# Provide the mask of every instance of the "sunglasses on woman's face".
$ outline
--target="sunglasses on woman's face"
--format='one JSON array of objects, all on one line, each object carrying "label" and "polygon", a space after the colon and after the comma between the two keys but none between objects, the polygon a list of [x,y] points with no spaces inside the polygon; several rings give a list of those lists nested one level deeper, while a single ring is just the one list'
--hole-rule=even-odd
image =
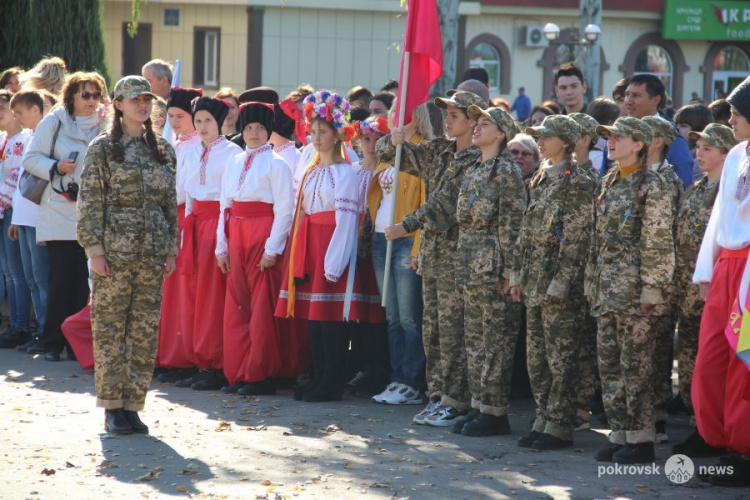
[{"label": "sunglasses on woman's face", "polygon": [[533,152],[516,149],[511,149],[510,152],[512,156],[532,157],[533,153],[531,153]]},{"label": "sunglasses on woman's face", "polygon": [[78,94],[81,98],[85,100],[89,100],[92,99],[97,100],[101,99],[102,95],[102,93],[97,91],[98,92],[94,92],[82,91],[84,92],[79,92]]}]

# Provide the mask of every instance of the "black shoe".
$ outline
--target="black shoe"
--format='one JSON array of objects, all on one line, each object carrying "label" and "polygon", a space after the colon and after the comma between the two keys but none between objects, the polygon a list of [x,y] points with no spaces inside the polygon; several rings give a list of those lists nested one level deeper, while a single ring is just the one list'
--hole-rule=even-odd
[{"label": "black shoe", "polygon": [[66,353],[68,362],[69,361],[77,361],[77,357],[76,357],[75,353],[72,348],[66,348]]},{"label": "black shoe", "polygon": [[126,417],[123,409],[115,409],[113,410],[105,410],[105,431],[111,433],[123,435],[133,433],[133,428]]},{"label": "black shoe", "polygon": [[0,333],[0,341],[4,340],[14,335],[17,329],[16,327],[12,326],[9,325],[6,329],[1,332]]},{"label": "black shoe", "polygon": [[625,446],[609,442],[606,447],[600,449],[595,453],[594,457],[596,461],[600,461],[609,462],[613,461],[613,455]]},{"label": "black shoe", "polygon": [[197,369],[193,368],[180,368],[176,369],[171,369],[161,372],[156,378],[158,382],[165,383],[172,383],[189,378],[193,376],[197,373]]},{"label": "black shoe", "polygon": [[317,384],[313,381],[309,381],[308,383],[300,385],[295,386],[293,390],[293,399],[296,401],[304,401],[304,395],[308,392],[315,388]]},{"label": "black shoe", "polygon": [[239,384],[232,384],[225,386],[221,388],[221,392],[227,394],[236,394],[240,388],[241,389],[242,388],[246,385],[242,383],[237,383]]},{"label": "black shoe", "polygon": [[137,412],[135,411],[124,410],[123,412],[127,421],[131,425],[133,433],[144,434],[148,434],[149,430],[148,426],[141,421]]},{"label": "black shoe", "polygon": [[238,395],[249,396],[272,395],[276,394],[275,384],[271,379],[267,379],[264,381],[251,383],[246,385],[237,391]]},{"label": "black shoe", "polygon": [[61,358],[60,359],[60,354],[54,351],[49,351],[44,354],[44,360],[46,361],[55,362],[59,362]]},{"label": "black shoe", "polygon": [[340,385],[338,388],[321,382],[311,389],[303,394],[302,400],[306,402],[317,402],[338,401],[342,400],[343,390]]},{"label": "black shoe", "polygon": [[11,349],[23,344],[27,343],[31,339],[31,335],[29,331],[24,329],[15,329],[15,327],[10,335],[4,336],[0,339],[0,349]]},{"label": "black shoe", "polygon": [[32,339],[25,351],[30,354],[42,354],[47,352],[44,345],[44,341],[40,334]]},{"label": "black shoe", "polygon": [[31,339],[23,344],[19,345],[15,347],[15,350],[19,352],[27,352],[28,348],[32,346],[36,341],[38,337],[38,335],[34,335]]},{"label": "black shoe", "polygon": [[720,457],[726,454],[726,450],[719,448],[715,448],[706,443],[705,441],[696,429],[684,442],[677,444],[672,447],[672,454],[683,454],[691,458],[703,458]]},{"label": "black shoe", "polygon": [[524,436],[518,439],[517,443],[519,447],[528,448],[532,447],[533,443],[543,434],[536,431],[532,431],[526,436]]},{"label": "black shoe", "polygon": [[727,472],[720,474],[714,474],[709,477],[709,482],[714,485],[718,486],[733,487],[745,487],[750,486],[750,459],[743,457],[738,457],[732,464],[732,473]]},{"label": "black shoe", "polygon": [[497,416],[480,413],[481,414],[464,426],[461,433],[465,436],[473,436],[475,437],[497,435],[506,435],[511,433],[511,431],[507,415]]},{"label": "black shoe", "polygon": [[659,444],[664,443],[669,441],[669,437],[667,433],[666,426],[666,421],[656,421],[655,424],[655,438],[654,443]]},{"label": "black shoe", "polygon": [[178,380],[173,384],[177,387],[184,388],[188,388],[196,383],[212,376],[212,372],[207,370],[199,371],[193,375],[181,380]]},{"label": "black shoe", "polygon": [[564,440],[550,434],[542,433],[538,439],[534,441],[531,447],[536,450],[545,451],[550,450],[554,450],[571,447],[573,446],[573,440]]},{"label": "black shoe", "polygon": [[666,409],[668,414],[672,415],[677,414],[687,414],[688,410],[681,395],[678,395],[667,403]]},{"label": "black shoe", "polygon": [[195,383],[190,386],[191,389],[200,391],[219,390],[224,386],[228,385],[228,382],[220,370],[216,370],[211,372],[211,376],[203,379]]},{"label": "black shoe", "polygon": [[644,442],[646,443],[628,444],[613,454],[612,461],[619,464],[630,464],[649,463],[655,461],[654,444],[653,442]]},{"label": "black shoe", "polygon": [[462,434],[462,431],[465,425],[479,417],[480,411],[476,409],[471,409],[467,414],[457,417],[454,422],[451,426],[451,432],[455,434]]}]

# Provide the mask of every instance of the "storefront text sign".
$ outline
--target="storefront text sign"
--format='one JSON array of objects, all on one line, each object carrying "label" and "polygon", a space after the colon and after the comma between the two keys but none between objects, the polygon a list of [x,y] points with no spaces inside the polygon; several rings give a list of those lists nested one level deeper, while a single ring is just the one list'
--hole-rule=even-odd
[{"label": "storefront text sign", "polygon": [[667,0],[665,4],[662,38],[668,39],[687,40],[685,39],[720,41],[718,40],[735,41],[750,41],[750,1],[715,1],[693,0]]}]

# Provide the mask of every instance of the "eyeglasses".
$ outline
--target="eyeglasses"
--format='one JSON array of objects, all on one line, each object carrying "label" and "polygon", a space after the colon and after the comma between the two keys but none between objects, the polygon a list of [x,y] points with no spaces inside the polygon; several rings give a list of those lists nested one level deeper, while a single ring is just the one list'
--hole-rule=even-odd
[{"label": "eyeglasses", "polygon": [[92,99],[97,100],[101,99],[102,95],[102,92],[93,92],[83,91],[78,93],[78,94],[81,98],[85,100],[89,100]]},{"label": "eyeglasses", "polygon": [[533,153],[529,151],[516,149],[510,149],[510,154],[513,156],[520,156],[528,158],[529,157],[533,156]]}]

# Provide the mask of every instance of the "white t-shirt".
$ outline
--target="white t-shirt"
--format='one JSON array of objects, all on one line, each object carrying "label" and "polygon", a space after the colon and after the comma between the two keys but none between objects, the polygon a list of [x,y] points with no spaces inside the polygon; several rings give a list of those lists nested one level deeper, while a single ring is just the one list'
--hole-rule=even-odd
[{"label": "white t-shirt", "polygon": [[4,177],[5,178],[6,166],[8,170],[8,175],[16,176],[15,181],[17,185],[12,195],[12,224],[23,226],[36,227],[39,206],[23,197],[20,192],[19,182],[24,171],[22,164],[24,155],[31,141],[33,134],[31,130],[25,129],[8,140],[5,150],[5,159],[3,167]]},{"label": "white t-shirt", "polygon": [[389,167],[380,173],[377,180],[382,192],[382,199],[376,213],[375,224],[375,232],[384,233],[386,228],[390,225],[392,209],[393,185],[395,175],[395,171],[394,167]]}]

